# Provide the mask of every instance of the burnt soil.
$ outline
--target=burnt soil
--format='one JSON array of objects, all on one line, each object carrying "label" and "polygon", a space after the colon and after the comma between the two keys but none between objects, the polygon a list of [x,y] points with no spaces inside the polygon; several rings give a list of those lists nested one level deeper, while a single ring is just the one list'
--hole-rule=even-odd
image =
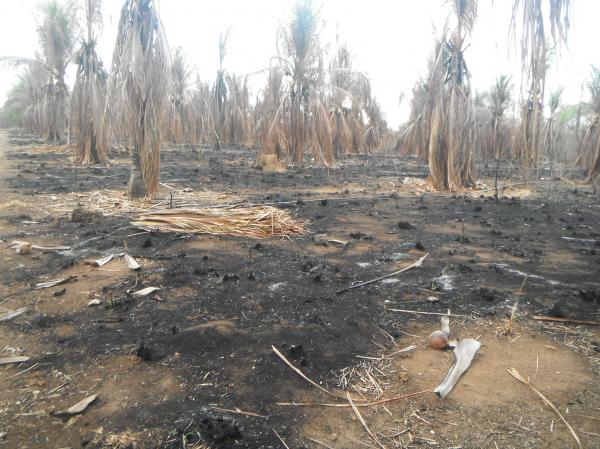
[{"label": "burnt soil", "polygon": [[[591,338],[591,354],[569,349],[567,335],[530,319],[533,314],[598,321],[600,300],[600,200],[591,188],[546,175],[527,186],[505,190],[502,198],[494,199],[489,190],[458,195],[440,194],[402,183],[404,177],[426,178],[426,167],[418,160],[384,153],[343,160],[333,169],[307,166],[290,168],[287,173],[269,174],[255,168],[257,149],[169,147],[162,152],[160,200],[175,207],[198,193],[198,201],[208,204],[239,201],[276,204],[309,223],[309,236],[259,241],[243,238],[144,232],[130,226],[132,215],[117,213],[124,197],[114,196],[115,213],[92,213],[87,201],[96,193],[125,192],[128,175],[127,156],[113,153],[111,165],[76,167],[70,149],[46,147],[27,138],[6,134],[0,144],[1,187],[0,214],[1,261],[0,312],[28,307],[26,314],[0,325],[0,356],[28,355],[29,363],[0,367],[0,447],[13,448],[195,448],[252,448],[283,447],[274,430],[292,447],[325,447],[308,439],[317,439],[334,448],[375,446],[350,411],[277,406],[278,401],[332,401],[302,380],[271,351],[272,344],[307,375],[329,389],[337,389],[341,370],[357,363],[357,356],[371,356],[416,342],[440,381],[451,362],[451,352],[431,352],[420,339],[438,327],[438,316],[393,312],[391,308],[470,316],[453,320],[452,326],[505,347],[515,338],[536,342],[539,351],[559,351],[544,364],[528,353],[528,366],[549,383],[546,392],[561,410],[577,414],[568,418],[587,447],[600,447],[598,422],[576,416],[599,416],[598,353],[598,327],[578,328]],[[493,447],[494,434],[501,447],[576,447],[562,423],[538,398],[504,372],[487,370],[484,388],[494,395],[495,376],[518,394],[509,401],[486,408],[486,393],[461,403],[459,385],[456,398],[444,402],[434,397],[392,404],[386,411],[363,412],[373,427],[381,417],[413,432],[408,447]],[[399,275],[396,281],[381,282],[338,295],[337,290],[405,267],[428,252],[423,267]],[[17,239],[40,245],[66,245],[74,248],[68,252],[18,255],[6,245]],[[93,270],[82,262],[126,250],[142,265],[141,273],[130,272],[120,258]],[[409,361],[402,364],[415,381],[389,381],[385,396],[415,390],[419,368]],[[69,419],[49,415],[54,410],[64,410],[92,393],[100,396],[82,415]],[[567,383],[554,364],[568,356],[568,367],[577,366],[573,389],[551,390]],[[508,337],[498,331],[518,298],[519,324]],[[35,283],[77,274],[77,280],[51,289],[34,290]],[[477,364],[484,366],[495,354],[485,350],[465,377],[477,378]],[[130,293],[152,285],[162,290],[146,298],[134,299]],[[530,419],[513,427],[512,405]],[[490,171],[480,166],[480,177],[491,186]],[[91,298],[102,301],[98,307],[87,306]],[[236,408],[265,417],[230,412]],[[522,351],[510,354],[518,366]],[[344,426],[354,437],[344,441]],[[418,421],[408,411],[419,410]]]}]

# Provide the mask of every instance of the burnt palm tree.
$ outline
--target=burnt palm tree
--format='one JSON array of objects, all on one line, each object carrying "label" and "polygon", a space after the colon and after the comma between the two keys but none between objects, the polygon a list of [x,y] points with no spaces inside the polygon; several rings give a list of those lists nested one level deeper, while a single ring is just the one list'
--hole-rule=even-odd
[{"label": "burnt palm tree", "polygon": [[130,150],[131,172],[129,184],[129,194],[134,197],[153,197],[159,190],[161,131],[161,124],[168,100],[168,90],[170,74],[170,52],[162,24],[157,11],[155,0],[125,0],[121,13],[113,59],[105,117],[109,117],[111,129],[119,136],[127,138]]},{"label": "burnt palm tree", "polygon": [[97,30],[101,27],[102,21],[101,8],[102,0],[85,0],[86,34],[82,41],[79,49],[75,55],[75,61],[77,65],[77,73],[71,103],[71,139],[76,141],[76,161],[81,164],[90,164],[103,162],[108,159],[107,143],[105,134],[103,114],[106,94],[107,74],[96,52],[97,38]]}]

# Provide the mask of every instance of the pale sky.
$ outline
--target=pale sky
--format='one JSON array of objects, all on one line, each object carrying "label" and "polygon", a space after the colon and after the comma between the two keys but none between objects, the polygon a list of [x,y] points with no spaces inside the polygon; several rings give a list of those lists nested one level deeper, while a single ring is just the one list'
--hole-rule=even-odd
[{"label": "pale sky", "polygon": [[[335,50],[335,36],[347,42],[355,57],[355,68],[369,75],[374,93],[381,104],[390,126],[395,128],[408,117],[411,89],[420,76],[425,75],[426,61],[432,50],[436,27],[440,32],[452,7],[447,0],[372,0],[368,2],[351,0],[314,0],[314,5],[322,4],[322,45],[331,55]],[[229,52],[225,61],[226,70],[239,74],[253,73],[268,67],[270,59],[275,53],[275,37],[278,26],[288,20],[295,0],[159,0],[160,12],[171,48],[182,46],[189,62],[198,69],[203,79],[213,81],[218,61],[218,35],[230,27]],[[513,75],[517,96],[520,82],[520,57],[515,47],[509,53],[509,28],[512,0],[480,0],[478,19],[465,55],[475,89],[486,91],[499,74]],[[563,102],[574,103],[580,100],[582,83],[588,78],[591,63],[600,66],[599,39],[600,0],[574,0],[573,15],[568,47],[555,56],[548,78],[548,91],[564,85]],[[34,18],[39,0],[0,0],[0,56],[32,56],[38,46]],[[98,51],[109,68],[122,0],[104,0],[104,28]],[[0,67],[0,105],[5,101],[7,91],[15,80],[15,69]],[[254,75],[252,84],[255,95],[265,82],[261,75]],[[401,106],[398,101],[403,92],[406,96]]]}]

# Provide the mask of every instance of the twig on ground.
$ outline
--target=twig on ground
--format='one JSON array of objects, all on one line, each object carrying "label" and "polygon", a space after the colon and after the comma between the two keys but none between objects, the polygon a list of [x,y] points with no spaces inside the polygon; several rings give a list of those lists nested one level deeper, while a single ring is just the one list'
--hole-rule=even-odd
[{"label": "twig on ground", "polygon": [[[401,400],[409,399],[410,398],[423,395],[428,393],[432,393],[432,390],[418,391],[420,392],[411,393],[386,399],[383,399],[371,402],[363,402],[355,403],[355,407],[366,407],[380,405]],[[349,404],[313,403],[277,403],[277,405],[282,406],[310,406],[333,407],[337,407],[341,408],[350,407]]]},{"label": "twig on ground", "polygon": [[453,317],[468,318],[471,316],[467,315],[454,314],[446,313],[429,312],[419,311],[414,311],[410,310],[400,309],[387,308],[389,311],[405,313],[420,315],[427,315],[442,316]]},{"label": "twig on ground", "polygon": [[336,291],[337,295],[353,289],[358,288],[375,283],[382,280],[395,276],[407,271],[411,270],[411,269],[420,267],[425,259],[430,255],[427,253],[415,263],[405,268],[395,272],[364,282],[351,286],[341,290]]},{"label": "twig on ground", "polygon": [[21,315],[27,311],[27,308],[22,308],[15,311],[9,312],[1,316],[0,317],[0,322],[3,322],[11,320]]},{"label": "twig on ground", "polygon": [[228,413],[237,414],[265,419],[269,418],[267,416],[251,412],[243,411],[236,407],[235,409],[229,409],[216,407],[212,407],[213,409],[214,410]]},{"label": "twig on ground", "polygon": [[550,407],[559,417],[568,428],[570,432],[580,448],[582,448],[581,442],[578,436],[574,430],[564,417],[552,402],[527,380],[515,369],[511,368],[510,370],[507,370],[509,374],[519,381],[527,386],[542,399],[544,403]]},{"label": "twig on ground", "polygon": [[376,444],[382,449],[386,449],[373,433],[367,425],[365,421],[360,413],[358,409],[353,402],[349,392],[346,392],[347,399],[355,414],[369,435]]},{"label": "twig on ground", "polygon": [[307,377],[302,371],[297,368],[292,364],[288,360],[273,344],[272,349],[278,357],[279,357],[291,368],[306,381],[328,395],[335,398],[340,399],[340,397],[329,391]]},{"label": "twig on ground", "polygon": [[577,324],[592,325],[600,325],[600,321],[588,320],[581,320],[566,318],[555,317],[545,316],[532,316],[532,319],[538,321],[547,321],[565,323]]},{"label": "twig on ground", "polygon": [[290,449],[289,447],[279,434],[277,432],[275,429],[272,429],[275,434],[277,437],[281,442],[286,449]]},{"label": "twig on ground", "polygon": [[311,438],[307,438],[308,440],[323,446],[329,449],[333,449],[333,448],[325,443],[322,442],[316,439]]}]

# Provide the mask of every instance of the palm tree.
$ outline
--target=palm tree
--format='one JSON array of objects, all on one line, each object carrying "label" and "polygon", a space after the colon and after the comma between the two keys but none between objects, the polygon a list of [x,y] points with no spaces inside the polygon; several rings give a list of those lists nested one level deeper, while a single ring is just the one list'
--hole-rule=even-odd
[{"label": "palm tree", "polygon": [[512,88],[511,77],[504,75],[500,75],[496,80],[490,91],[490,110],[491,120],[490,129],[491,133],[490,138],[490,152],[493,158],[497,161],[506,153],[505,149],[508,145],[507,139],[502,137],[506,134],[503,130],[503,122],[505,111],[509,104],[511,99],[511,92]]},{"label": "palm tree", "polygon": [[[536,167],[542,150],[543,110],[543,105],[545,93],[545,83],[551,49],[548,38],[552,37],[554,43],[566,42],[570,24],[571,8],[571,0],[548,0],[546,10],[543,0],[513,0],[512,20],[511,27],[514,35],[519,26],[522,32],[521,43],[521,55],[524,79],[527,79],[528,91],[521,108],[521,123],[515,144],[516,155],[525,169],[531,169]],[[544,14],[547,9],[550,15],[546,18]],[[549,36],[547,30],[551,31]]]},{"label": "palm tree", "polygon": [[217,72],[217,76],[213,87],[212,94],[213,117],[215,146],[218,151],[224,139],[224,135],[226,132],[226,105],[228,101],[228,92],[226,78],[227,75],[224,68],[224,60],[227,53],[227,46],[230,33],[230,29],[225,32],[220,34],[219,39],[219,66]]},{"label": "palm tree", "polygon": [[41,16],[37,31],[46,67],[49,72],[44,97],[44,125],[48,142],[64,142],[64,133],[67,127],[66,101],[69,93],[65,80],[67,67],[71,57],[75,39],[75,8],[73,2],[62,3],[57,0],[50,0],[40,6]]},{"label": "palm tree", "polygon": [[24,71],[20,74],[17,82],[8,93],[3,109],[3,115],[7,126],[22,126],[27,132],[41,136],[44,132],[43,125],[42,112],[43,98],[47,81],[48,72],[41,64],[31,63],[25,66]]},{"label": "palm tree", "polygon": [[96,52],[97,38],[96,30],[102,25],[101,0],[85,0],[86,34],[75,56],[75,61],[77,65],[77,73],[71,103],[71,139],[76,140],[76,161],[81,164],[90,164],[103,162],[108,159],[107,143],[105,134],[103,113],[104,109],[106,92],[107,74]]},{"label": "palm tree", "polygon": [[561,98],[563,89],[560,88],[551,93],[549,103],[550,115],[546,122],[544,131],[543,144],[542,146],[545,156],[553,163],[558,161],[558,145],[560,134],[560,126],[558,114],[558,109],[561,104]]},{"label": "palm tree", "polygon": [[476,0],[453,0],[453,4],[456,21],[455,30],[449,35],[447,29],[437,44],[430,70],[429,78],[426,84],[425,97],[422,103],[423,110],[418,115],[420,131],[426,134],[430,182],[435,189],[449,189],[453,191],[459,191],[473,184],[472,165],[472,153],[475,137],[474,114],[470,88],[470,75],[463,56],[466,38],[474,26],[477,10]]},{"label": "palm tree", "polygon": [[600,68],[592,65],[591,76],[587,85],[591,98],[590,104],[591,116],[580,145],[578,161],[588,172],[588,181],[597,183],[600,178]]},{"label": "palm tree", "polygon": [[[369,103],[371,90],[368,78],[352,68],[352,54],[345,43],[340,43],[330,65],[330,92],[328,100],[332,126],[333,143],[336,157],[340,157],[359,153],[366,145],[365,139],[366,129],[363,119],[363,113]],[[375,133],[370,133],[372,139]]]},{"label": "palm tree", "polygon": [[105,117],[109,117],[111,127],[117,135],[127,137],[129,141],[131,164],[131,174],[129,184],[129,194],[134,197],[153,197],[159,190],[161,131],[161,124],[167,103],[170,72],[170,53],[163,27],[156,8],[156,0],[125,0],[121,13],[113,59]]},{"label": "palm tree", "polygon": [[334,160],[329,114],[324,104],[323,95],[324,74],[322,52],[319,40],[319,13],[313,6],[311,0],[301,0],[295,5],[290,23],[279,30],[277,39],[278,53],[276,59],[284,77],[282,98],[270,126],[266,144],[263,148],[263,154],[278,154],[278,148],[287,154],[287,159],[302,164],[305,150],[310,150],[316,162],[328,165],[333,164]]},{"label": "palm tree", "polygon": [[188,67],[182,47],[179,47],[174,50],[172,57],[171,73],[170,106],[170,134],[174,142],[180,144],[187,140],[188,135],[186,115],[186,107],[188,102],[186,97],[187,93],[189,79],[191,75],[191,71]]}]

